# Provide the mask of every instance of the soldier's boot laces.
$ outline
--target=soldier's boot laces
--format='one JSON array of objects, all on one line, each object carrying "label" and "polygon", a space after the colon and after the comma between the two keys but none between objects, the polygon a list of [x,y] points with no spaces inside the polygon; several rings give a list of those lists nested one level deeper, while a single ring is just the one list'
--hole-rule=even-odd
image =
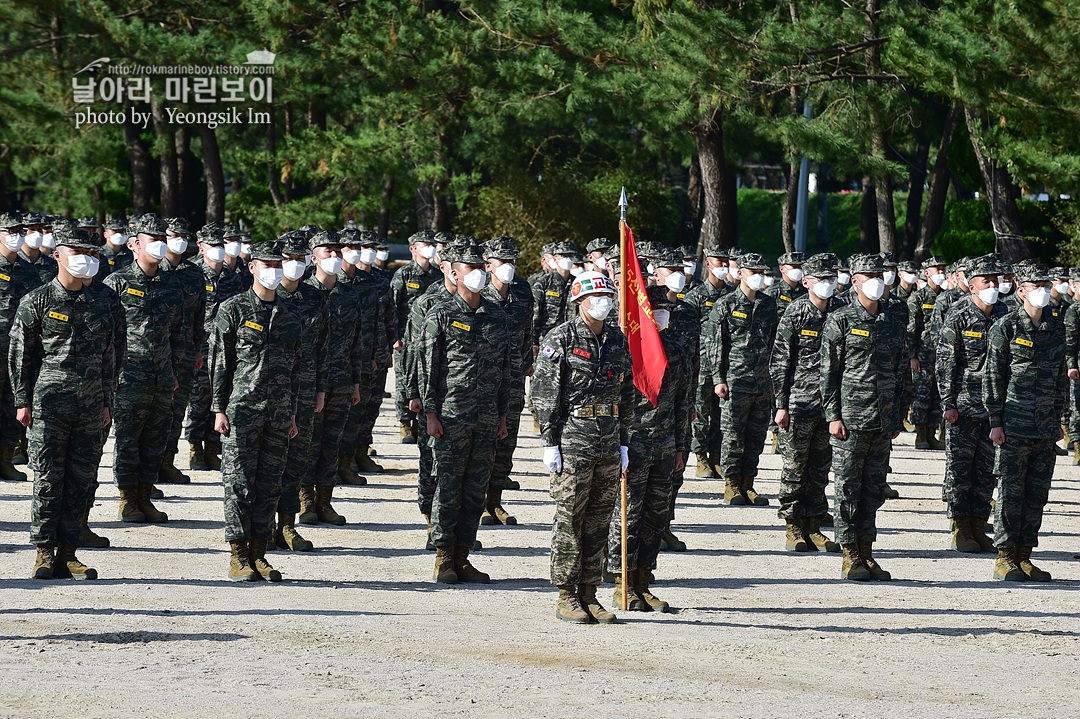
[{"label": "soldier's boot laces", "polygon": [[251,564],[248,540],[230,540],[231,554],[227,578],[232,581],[254,581],[258,580],[258,574]]},{"label": "soldier's boot laces", "polygon": [[952,531],[951,547],[959,552],[966,553],[976,553],[980,552],[982,548],[972,535],[971,526],[972,518],[968,517],[956,517],[950,520]]},{"label": "soldier's boot laces", "polygon": [[217,441],[206,441],[204,444],[204,457],[206,464],[210,470],[215,471],[222,469],[220,460],[222,449],[221,443]]},{"label": "soldier's boot laces", "polygon": [[0,445],[0,480],[9,481],[25,481],[27,478],[26,474],[17,469],[12,462],[14,450],[14,445]]},{"label": "soldier's boot laces", "polygon": [[[628,570],[627,575],[627,596],[628,606],[624,609],[627,611],[638,611],[647,612],[652,610],[642,597],[638,595],[634,588],[634,570]],[[615,586],[613,594],[613,602],[617,608],[623,608],[622,589],[622,580],[621,573],[615,575]]]},{"label": "soldier's boot laces", "polygon": [[27,465],[28,463],[28,441],[26,435],[24,434],[15,447],[13,453],[12,462],[14,466]]},{"label": "soldier's boot laces", "polygon": [[107,548],[111,545],[108,538],[98,535],[94,531],[89,528],[88,521],[90,509],[88,507],[84,513],[81,534],[80,532],[79,546],[87,548]]},{"label": "soldier's boot laces", "polygon": [[814,551],[813,545],[808,541],[804,531],[803,520],[799,519],[786,519],[786,536],[785,547],[787,551],[798,552],[803,552]]},{"label": "soldier's boot laces", "polygon": [[250,548],[251,564],[253,568],[263,580],[274,582],[279,582],[283,579],[281,573],[270,565],[265,556],[268,544],[267,540],[261,539],[252,539],[249,543]]},{"label": "soldier's boot laces", "polygon": [[416,444],[416,439],[413,433],[411,422],[401,422],[399,428],[400,444]]},{"label": "soldier's boot laces", "polygon": [[276,531],[274,537],[274,542],[279,549],[292,551],[307,552],[313,550],[313,544],[298,533],[295,528],[295,514],[279,513]]},{"label": "soldier's boot laces", "polygon": [[315,488],[316,496],[316,509],[319,522],[340,526],[345,525],[346,521],[345,517],[336,512],[331,504],[333,491],[334,488],[329,486],[319,486]]},{"label": "soldier's boot laces", "polygon": [[590,616],[582,606],[575,592],[574,585],[559,585],[559,595],[556,607],[556,615],[558,619],[571,623],[586,624],[590,623]]},{"label": "soldier's boot laces", "polygon": [[489,489],[486,498],[486,502],[485,509],[481,517],[481,525],[502,525],[513,526],[517,524],[516,518],[510,515],[501,505],[502,489]]},{"label": "soldier's boot laces", "polygon": [[749,477],[743,476],[741,487],[744,495],[749,503],[756,506],[769,506],[769,500],[755,491],[754,486],[754,477]]},{"label": "soldier's boot laces", "polygon": [[859,543],[848,544],[842,545],[843,555],[842,574],[842,578],[854,581],[871,581],[871,576],[869,570],[863,560],[861,555]]},{"label": "soldier's boot laces", "polygon": [[159,483],[174,484],[190,484],[191,478],[183,473],[175,467],[175,453],[166,453],[163,457],[159,472],[158,479]]},{"label": "soldier's boot laces", "polygon": [[38,545],[36,558],[32,576],[33,579],[52,579],[54,575],[55,555],[55,547],[52,545]]},{"label": "soldier's boot laces", "polygon": [[433,580],[438,583],[456,584],[460,581],[454,567],[454,547],[437,547],[436,551],[435,566],[433,574]]},{"label": "soldier's boot laces", "polygon": [[1025,546],[1021,546],[1017,548],[1016,560],[1019,567],[1029,580],[1037,582],[1048,582],[1052,580],[1051,574],[1035,566],[1031,561],[1031,555],[1034,547]]},{"label": "soldier's boot laces", "polygon": [[300,509],[299,522],[306,525],[316,525],[320,523],[316,509],[316,496],[315,487],[311,485],[302,485],[299,490]]},{"label": "soldier's boot laces", "polygon": [[481,583],[486,584],[490,582],[489,575],[478,570],[468,561],[470,547],[464,546],[457,546],[455,549],[453,568],[459,581],[466,583]]},{"label": "soldier's boot laces", "polygon": [[812,549],[833,553],[837,553],[841,551],[840,545],[834,541],[831,540],[821,532],[821,517],[812,517],[804,520],[804,531],[805,535],[810,542]]},{"label": "soldier's boot laces", "polygon": [[888,581],[892,579],[892,575],[881,567],[874,558],[872,552],[872,542],[866,541],[860,541],[860,552],[862,559],[870,574],[871,578],[876,581]]},{"label": "soldier's boot laces", "polygon": [[358,472],[382,473],[383,467],[374,461],[369,453],[369,445],[360,445],[354,457],[357,465]]},{"label": "soldier's boot laces", "polygon": [[189,469],[192,471],[208,471],[209,467],[206,461],[204,452],[203,443],[199,441],[191,441],[189,444]]},{"label": "soldier's boot laces", "polygon": [[145,521],[151,523],[162,523],[168,521],[168,515],[155,507],[151,500],[152,493],[154,489],[154,485],[147,483],[140,483],[138,488],[139,496],[138,504],[139,508],[145,517]]},{"label": "soldier's boot laces", "polygon": [[351,467],[352,457],[347,454],[339,454],[336,475],[340,484],[355,486],[365,486],[367,482],[366,478],[353,471]]},{"label": "soldier's boot laces", "polygon": [[990,552],[994,551],[993,541],[986,533],[986,519],[979,517],[971,517],[969,525],[971,529],[971,534],[973,538],[979,546],[981,552]]},{"label": "soldier's boot laces", "polygon": [[748,501],[742,490],[740,483],[741,479],[738,475],[731,474],[725,477],[725,488],[723,504],[728,505],[747,505]]},{"label": "soldier's boot laces", "polygon": [[97,570],[87,566],[77,559],[75,546],[61,541],[58,547],[57,554],[53,569],[53,576],[57,578],[69,578],[77,580],[94,580],[98,578]]},{"label": "soldier's boot laces", "polygon": [[601,605],[596,595],[597,591],[597,585],[589,584],[579,584],[577,588],[578,590],[578,600],[580,604],[589,615],[596,621],[602,624],[613,624],[617,623],[617,618],[615,614],[611,612]]},{"label": "soldier's boot laces", "polygon": [[661,541],[661,549],[665,551],[678,552],[684,552],[688,549],[686,543],[673,534],[669,526],[662,534]]},{"label": "soldier's boot laces", "polygon": [[670,611],[670,606],[668,602],[662,600],[654,595],[650,590],[651,572],[649,569],[637,569],[634,575],[634,588],[636,593],[646,604],[651,610],[666,613]]},{"label": "soldier's boot laces", "polygon": [[928,429],[927,425],[917,425],[916,428],[915,448],[921,450],[928,450],[930,447],[927,437],[928,433]]},{"label": "soldier's boot laces", "polygon": [[998,548],[998,557],[995,563],[993,575],[993,579],[1004,581],[1023,581],[1028,577],[1020,567],[1016,560],[1017,551],[1016,547]]},{"label": "soldier's boot laces", "polygon": [[146,517],[139,505],[139,486],[119,486],[120,501],[118,513],[118,517],[122,522],[135,523],[146,523]]}]

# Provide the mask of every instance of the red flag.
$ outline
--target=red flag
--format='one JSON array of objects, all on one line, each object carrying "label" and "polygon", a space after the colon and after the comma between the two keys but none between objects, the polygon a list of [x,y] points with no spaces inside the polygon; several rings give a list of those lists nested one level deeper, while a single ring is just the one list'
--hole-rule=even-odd
[{"label": "red flag", "polygon": [[627,224],[620,223],[621,234],[620,291],[620,324],[627,337],[633,362],[634,385],[655,407],[668,362],[665,351],[653,318],[652,308],[646,293],[646,281],[642,278],[632,232]]}]

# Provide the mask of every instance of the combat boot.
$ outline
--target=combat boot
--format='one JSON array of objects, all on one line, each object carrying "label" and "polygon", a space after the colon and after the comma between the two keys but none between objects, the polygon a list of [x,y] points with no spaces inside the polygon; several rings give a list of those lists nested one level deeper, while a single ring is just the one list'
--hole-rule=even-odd
[{"label": "combat boot", "polygon": [[94,580],[98,578],[96,570],[85,565],[77,559],[74,546],[60,541],[53,569],[53,577],[58,578],[69,578],[77,580]]},{"label": "combat boot", "polygon": [[399,427],[400,443],[403,444],[417,444],[416,438],[413,433],[412,424],[411,422],[401,422]]},{"label": "combat boot", "polygon": [[[634,575],[634,570],[628,570],[627,575],[627,599],[628,605],[623,609],[626,611],[639,611],[646,612],[651,610],[643,599],[635,592],[633,579]],[[622,578],[621,573],[615,575],[615,586],[613,594],[613,601],[616,607],[623,608],[622,589]]]},{"label": "combat boot", "polygon": [[771,448],[774,455],[780,454],[779,441],[779,436],[778,432],[772,432]]},{"label": "combat boot", "polygon": [[749,503],[756,506],[769,506],[769,500],[757,493],[754,489],[754,477],[749,477],[743,476],[741,487],[743,494]]},{"label": "combat boot", "polygon": [[279,549],[292,551],[307,552],[313,550],[313,543],[299,535],[295,528],[295,514],[279,513],[276,531],[274,537],[274,542]]},{"label": "combat boot", "polygon": [[900,498],[899,492],[893,488],[886,481],[884,489],[883,496],[886,499],[896,499]]},{"label": "combat boot", "polygon": [[32,576],[33,579],[52,579],[54,575],[55,556],[55,547],[52,545],[37,545],[37,554]]},{"label": "combat boot", "polygon": [[168,453],[164,455],[158,475],[158,482],[168,484],[190,484],[191,478],[183,473],[175,467],[175,453]]},{"label": "combat boot", "polygon": [[319,486],[315,488],[316,498],[315,506],[319,523],[320,522],[339,526],[346,525],[346,519],[335,511],[331,505],[333,490],[334,488],[330,486]]},{"label": "combat boot", "polygon": [[840,552],[841,548],[839,544],[829,539],[820,531],[821,525],[821,517],[811,517],[804,520],[804,533],[811,545],[812,549],[834,553]]},{"label": "combat boot", "polygon": [[425,549],[428,551],[435,551],[436,548],[432,541],[431,536],[431,516],[430,512],[423,514],[427,524],[427,536]]},{"label": "combat boot", "polygon": [[798,552],[803,552],[814,551],[804,532],[803,520],[797,519],[788,519],[786,522],[786,540],[785,547],[787,551]]},{"label": "combat boot", "polygon": [[10,445],[0,445],[0,480],[9,481],[25,481],[27,478],[26,474],[16,469],[12,462],[14,446]]},{"label": "combat boot", "polygon": [[231,581],[257,581],[259,575],[251,565],[248,540],[230,540],[231,556],[227,578]]},{"label": "combat boot", "polygon": [[351,467],[352,458],[347,454],[338,454],[338,460],[337,471],[336,475],[340,484],[352,486],[365,486],[367,482],[366,478],[353,471]]},{"label": "combat boot", "polygon": [[253,539],[249,541],[251,565],[262,579],[272,582],[280,582],[282,579],[282,575],[268,563],[265,556],[268,544],[267,540],[257,539]]},{"label": "combat boot", "polygon": [[603,624],[613,624],[617,623],[616,615],[602,606],[596,596],[597,585],[587,584],[580,584],[577,586],[578,592],[577,596],[580,604],[589,615],[596,621]]},{"label": "combat boot", "polygon": [[98,535],[89,528],[88,523],[88,519],[90,510],[88,507],[83,514],[84,518],[78,546],[88,548],[106,548],[110,547],[110,543],[109,539]]},{"label": "combat boot", "polygon": [[707,453],[697,453],[696,477],[701,478],[710,478],[714,479],[719,477],[714,468]]},{"label": "combat boot", "polygon": [[443,583],[454,584],[459,582],[459,578],[455,570],[454,563],[454,547],[437,547],[433,580],[438,583]]},{"label": "combat boot", "polygon": [[486,506],[481,518],[481,524],[486,525],[502,525],[513,526],[517,524],[516,518],[508,514],[501,505],[502,489],[489,489],[486,498]]},{"label": "combat boot", "polygon": [[490,582],[490,578],[488,574],[478,571],[468,560],[470,547],[464,546],[456,546],[454,555],[453,568],[459,581],[466,583],[481,583],[486,584]]},{"label": "combat boot", "polygon": [[1073,446],[1073,457],[1072,462],[1073,466],[1080,466],[1080,441],[1074,441]]},{"label": "combat boot", "polygon": [[162,523],[168,521],[168,515],[164,512],[158,510],[151,501],[151,497],[154,486],[148,483],[140,483],[138,489],[139,495],[138,505],[145,518],[145,521],[149,523]]},{"label": "combat boot", "polygon": [[13,453],[12,460],[12,464],[16,466],[24,465],[28,465],[28,441],[25,432],[15,447]]},{"label": "combat boot", "polygon": [[658,598],[650,592],[651,572],[649,569],[638,569],[634,574],[634,588],[636,593],[645,603],[650,608],[646,611],[657,611],[663,613],[668,613],[671,609],[669,603]]},{"label": "combat boot", "polygon": [[558,619],[571,623],[586,624],[590,623],[590,616],[583,608],[574,590],[574,585],[566,584],[568,585],[559,585],[559,595],[556,608],[556,615]]},{"label": "combat boot", "polygon": [[669,526],[662,534],[661,543],[661,548],[673,552],[685,552],[687,548],[686,544],[675,535],[674,535]]},{"label": "combat boot", "polygon": [[519,482],[511,478],[507,478],[504,485],[504,490],[520,490],[521,486]]},{"label": "combat boot", "polygon": [[151,500],[156,500],[165,498],[164,492],[154,484],[150,484],[150,492],[149,496]]},{"label": "combat boot", "polygon": [[950,520],[952,532],[951,548],[962,553],[979,553],[981,550],[981,546],[972,535],[971,528],[971,517],[956,517]]},{"label": "combat boot", "polygon": [[204,456],[206,464],[209,470],[216,471],[221,469],[221,459],[222,447],[220,441],[206,441],[204,444]]},{"label": "combat boot", "polygon": [[842,545],[843,555],[842,574],[842,578],[855,581],[871,581],[871,575],[869,570],[863,560],[860,550],[860,543],[847,544]]},{"label": "combat boot", "polygon": [[994,567],[993,578],[997,580],[1006,581],[1023,581],[1027,578],[1027,574],[1021,569],[1016,560],[1017,547],[998,548],[998,557]]},{"label": "combat boot", "polygon": [[835,521],[833,515],[827,513],[820,518],[820,526],[825,527],[834,527]]},{"label": "combat boot", "polygon": [[927,425],[917,425],[916,429],[915,448],[921,450],[926,450],[930,449],[928,438],[927,440],[928,429]]},{"label": "combat boot", "polygon": [[891,574],[880,566],[872,556],[872,542],[866,541],[860,541],[860,555],[865,565],[869,571],[871,578],[876,581],[888,581],[892,579]]},{"label": "combat boot", "polygon": [[[945,449],[945,444],[943,440],[938,438],[937,434],[938,434],[933,426],[927,425],[927,442],[929,446],[929,449],[939,451]],[[942,430],[941,434],[944,438],[944,433]]]},{"label": "combat boot", "polygon": [[194,471],[208,471],[209,469],[205,457],[205,451],[203,447],[203,443],[198,441],[189,442],[189,470]]},{"label": "combat boot", "polygon": [[119,486],[120,502],[118,513],[118,517],[122,522],[135,523],[146,523],[146,517],[139,504],[139,486]]},{"label": "combat boot", "polygon": [[300,509],[299,522],[306,525],[315,525],[319,524],[319,520],[316,508],[316,491],[314,486],[310,485],[301,485],[299,491]]},{"label": "combat boot", "polygon": [[728,475],[725,479],[725,490],[723,504],[728,505],[747,505],[748,501],[742,490],[740,482],[742,478],[737,475]]},{"label": "combat boot", "polygon": [[969,524],[972,536],[979,546],[981,551],[985,552],[994,551],[993,541],[985,532],[986,520],[978,517],[971,517]]},{"label": "combat boot", "polygon": [[1016,560],[1019,567],[1026,577],[1032,581],[1039,582],[1050,582],[1052,578],[1051,574],[1035,566],[1031,561],[1031,555],[1034,547],[1024,546],[1017,547]]},{"label": "combat boot", "polygon": [[383,467],[375,462],[369,454],[369,445],[360,445],[354,457],[357,465],[357,472],[382,473]]}]

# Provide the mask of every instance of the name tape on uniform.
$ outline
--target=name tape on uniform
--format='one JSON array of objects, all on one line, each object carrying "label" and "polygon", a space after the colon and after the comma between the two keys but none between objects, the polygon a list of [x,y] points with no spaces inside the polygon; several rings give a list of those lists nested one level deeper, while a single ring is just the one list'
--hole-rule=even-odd
[{"label": "name tape on uniform", "polygon": [[925,304],[926,303],[922,304],[922,309],[934,309],[935,305],[933,304]]},{"label": "name tape on uniform", "polygon": [[869,331],[856,328],[851,329],[851,334],[859,336],[867,337],[871,336]]},{"label": "name tape on uniform", "polygon": [[708,307],[713,307],[715,303],[711,301],[706,301],[705,304]]},{"label": "name tape on uniform", "polygon": [[419,289],[420,287],[419,283],[408,282],[407,281],[406,286],[411,289]]},{"label": "name tape on uniform", "polygon": [[801,335],[806,336],[814,337],[818,337],[819,333],[816,331],[805,329],[801,330]]},{"label": "name tape on uniform", "polygon": [[69,322],[69,316],[59,313],[51,311],[47,314],[50,318],[65,322]]},{"label": "name tape on uniform", "polygon": [[582,357],[586,359],[591,359],[591,353],[587,351],[577,348],[573,348],[573,354]]},{"label": "name tape on uniform", "polygon": [[779,298],[784,301],[791,302],[792,300],[791,298],[784,295],[780,295]]},{"label": "name tape on uniform", "polygon": [[552,297],[561,297],[561,293],[556,291],[552,291],[550,290],[546,292],[547,296]]},{"label": "name tape on uniform", "polygon": [[5,281],[11,281],[11,277],[10,276],[6,274],[0,273],[0,279],[4,280]]},{"label": "name tape on uniform", "polygon": [[1034,343],[1031,341],[1022,338],[1018,338],[1015,340],[1017,344],[1027,347],[1033,347]]},{"label": "name tape on uniform", "polygon": [[970,331],[965,331],[965,337],[978,338],[983,338],[983,332]]},{"label": "name tape on uniform", "polygon": [[732,315],[733,317],[744,318],[744,319],[748,317],[749,316],[745,313],[738,311],[732,311]]},{"label": "name tape on uniform", "polygon": [[205,291],[210,292],[214,292],[215,290],[214,286],[207,284],[209,285],[205,285]]},{"label": "name tape on uniform", "polygon": [[145,296],[145,292],[132,288],[128,288],[126,292],[130,295],[136,296],[141,298]]},{"label": "name tape on uniform", "polygon": [[453,327],[461,329],[465,331],[471,331],[471,326],[457,321],[452,322]]},{"label": "name tape on uniform", "polygon": [[252,321],[246,321],[244,326],[261,332],[265,329],[262,325]]}]

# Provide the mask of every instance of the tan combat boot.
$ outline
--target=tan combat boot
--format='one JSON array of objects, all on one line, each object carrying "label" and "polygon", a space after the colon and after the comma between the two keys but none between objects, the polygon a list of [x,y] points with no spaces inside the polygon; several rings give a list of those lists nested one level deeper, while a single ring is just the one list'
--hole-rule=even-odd
[{"label": "tan combat boot", "polygon": [[979,542],[972,536],[971,527],[972,518],[966,517],[956,517],[950,520],[952,531],[951,548],[963,553],[979,553],[982,549]]},{"label": "tan combat boot", "polygon": [[411,422],[401,422],[399,428],[400,444],[416,444],[417,442],[416,437],[413,430],[413,426]]},{"label": "tan combat boot", "polygon": [[253,539],[249,541],[251,566],[258,574],[263,579],[272,582],[281,582],[282,576],[279,571],[273,568],[266,559],[266,553],[268,544],[267,540],[259,539]]},{"label": "tan combat boot", "polygon": [[221,470],[221,459],[222,447],[220,441],[206,441],[204,444],[204,457],[207,467],[213,471]]},{"label": "tan combat boot", "polygon": [[634,587],[634,576],[635,570],[627,570],[627,598],[628,604],[624,609],[622,595],[622,578],[621,573],[615,574],[615,586],[613,594],[613,602],[617,608],[623,609],[626,611],[650,611],[650,609],[642,597],[637,594]]},{"label": "tan combat boot", "polygon": [[14,450],[14,445],[0,445],[0,480],[9,481],[25,481],[27,478],[26,474],[20,471],[14,466],[12,461]]},{"label": "tan combat boot", "polygon": [[[28,441],[24,430],[24,433],[15,447],[13,451],[12,464],[16,466],[24,465],[28,465]],[[1066,437],[1066,444],[1068,441]]]},{"label": "tan combat boot", "polygon": [[54,575],[55,557],[55,547],[52,545],[38,545],[36,559],[32,576],[33,579],[52,579]]},{"label": "tan combat boot", "polygon": [[466,546],[457,546],[454,553],[453,568],[459,581],[466,583],[482,583],[486,584],[490,582],[490,578],[488,574],[481,572],[474,567],[468,560],[469,553],[471,548]]},{"label": "tan combat boot", "polygon": [[162,523],[168,521],[168,515],[164,512],[159,511],[153,504],[151,500],[151,496],[154,486],[148,483],[140,483],[138,488],[139,496],[138,504],[139,508],[145,517],[145,521],[149,523]]},{"label": "tan combat boot", "polygon": [[556,609],[556,615],[558,619],[571,623],[586,624],[590,623],[590,616],[582,606],[574,590],[574,585],[558,585],[559,593]]},{"label": "tan combat boot", "polygon": [[969,523],[971,531],[971,535],[983,552],[990,552],[994,551],[993,541],[986,533],[987,520],[979,517],[971,517]]},{"label": "tan combat boot", "polygon": [[423,515],[425,518],[427,526],[427,537],[425,549],[428,551],[435,551],[436,548],[432,541],[431,536],[431,513],[424,513]]},{"label": "tan combat boot", "polygon": [[743,476],[741,487],[743,494],[749,503],[756,506],[769,506],[769,500],[757,493],[754,489],[754,477],[749,477]]},{"label": "tan combat boot", "polygon": [[316,494],[315,487],[311,485],[301,485],[299,490],[300,508],[299,522],[306,525],[317,525],[319,520],[316,509]]},{"label": "tan combat boot", "polygon": [[811,544],[811,547],[821,551],[836,553],[840,552],[841,548],[839,544],[829,539],[820,531],[821,525],[821,517],[811,517],[804,520],[804,533]]},{"label": "tan combat boot", "polygon": [[313,550],[313,543],[299,535],[295,528],[295,514],[279,513],[276,531],[274,537],[274,542],[279,549],[292,551],[307,552]]},{"label": "tan combat boot", "polygon": [[872,542],[866,541],[860,541],[860,554],[864,563],[868,570],[872,579],[876,581],[888,581],[892,579],[891,574],[880,566],[873,557],[872,552]]},{"label": "tan combat boot", "polygon": [[1052,578],[1051,574],[1035,566],[1031,561],[1031,555],[1034,547],[1024,546],[1017,547],[1016,560],[1019,567],[1026,577],[1032,581],[1039,582],[1050,582]]},{"label": "tan combat boot", "polygon": [[346,525],[346,519],[335,511],[331,504],[334,487],[328,486],[319,486],[315,488],[316,498],[315,507],[319,522],[339,526]]},{"label": "tan combat boot", "polygon": [[699,478],[709,478],[714,479],[719,477],[711,461],[709,454],[704,452],[699,452],[697,455],[696,476]]},{"label": "tan combat boot", "polygon": [[725,479],[725,490],[723,504],[728,505],[747,505],[748,501],[742,490],[741,484],[742,478],[737,475],[728,475]]},{"label": "tan combat boot", "polygon": [[998,548],[998,557],[994,567],[993,578],[997,580],[1006,581],[1023,581],[1027,578],[1027,574],[1021,569],[1016,560],[1017,547]]},{"label": "tan combat boot", "polygon": [[248,540],[230,540],[231,554],[230,563],[227,578],[232,581],[256,581],[259,575],[251,565]]},{"label": "tan combat boot", "polygon": [[365,486],[367,482],[366,478],[358,474],[351,469],[352,458],[347,454],[338,454],[337,476],[339,484],[353,486]]},{"label": "tan combat boot", "polygon": [[662,532],[661,543],[661,551],[685,552],[687,548],[687,544],[672,533],[670,526]]},{"label": "tan combat boot", "polygon": [[804,532],[803,520],[799,519],[786,519],[786,533],[785,550],[795,552],[803,552],[814,551]]},{"label": "tan combat boot", "polygon": [[502,525],[513,526],[517,524],[516,518],[508,514],[501,505],[502,489],[489,489],[487,493],[485,510],[481,517],[481,525]]},{"label": "tan combat boot", "polygon": [[666,613],[670,611],[670,604],[660,599],[650,592],[651,571],[648,569],[638,569],[633,575],[633,584],[636,593],[645,603],[648,608],[646,611],[657,611],[662,613]]},{"label": "tan combat boot", "polygon": [[98,535],[89,528],[88,524],[88,520],[90,509],[88,508],[84,511],[82,528],[79,541],[79,546],[87,548],[108,548],[111,542],[106,538]]},{"label": "tan combat boot", "polygon": [[1073,453],[1072,466],[1080,466],[1080,441],[1074,441],[1073,446]]},{"label": "tan combat boot", "polygon": [[146,517],[139,505],[139,486],[119,486],[120,502],[118,513],[118,517],[122,522],[135,523],[146,523]]},{"label": "tan combat boot", "polygon": [[596,596],[597,585],[587,584],[579,584],[577,587],[578,592],[577,596],[580,604],[589,615],[596,621],[603,624],[613,624],[617,623],[616,615],[602,606]]},{"label": "tan combat boot", "polygon": [[209,467],[206,462],[204,452],[203,443],[198,441],[191,441],[189,444],[189,469],[192,471],[208,471]]},{"label": "tan combat boot", "polygon": [[945,449],[944,434],[944,430],[941,431],[941,439],[937,435],[938,433],[932,425],[927,425],[927,442],[929,446],[929,449],[938,451]]},{"label": "tan combat boot", "polygon": [[860,552],[860,543],[847,544],[842,545],[843,555],[842,578],[855,581],[871,581],[871,576],[869,570],[864,562]]},{"label": "tan combat boot", "polygon": [[772,454],[776,455],[780,453],[779,440],[779,436],[778,432],[772,432],[771,447]]},{"label": "tan combat boot", "polygon": [[928,450],[930,447],[927,437],[928,433],[928,427],[925,425],[917,425],[916,429],[915,448],[921,450]]},{"label": "tan combat boot", "polygon": [[382,473],[383,467],[375,462],[371,457],[369,453],[370,445],[359,445],[356,453],[354,457],[359,472]]},{"label": "tan combat boot", "polygon": [[436,553],[435,566],[433,574],[433,580],[438,583],[454,584],[459,582],[459,578],[455,570],[454,563],[454,547],[436,547]]},{"label": "tan combat boot", "polygon": [[53,568],[53,577],[58,578],[70,578],[78,580],[94,580],[98,578],[96,570],[85,565],[77,559],[74,546],[61,541],[58,547],[56,559]]},{"label": "tan combat boot", "polygon": [[180,470],[175,467],[175,452],[169,452],[164,455],[162,461],[159,471],[158,478],[158,483],[175,484],[189,484],[191,480],[189,476],[183,474]]}]

